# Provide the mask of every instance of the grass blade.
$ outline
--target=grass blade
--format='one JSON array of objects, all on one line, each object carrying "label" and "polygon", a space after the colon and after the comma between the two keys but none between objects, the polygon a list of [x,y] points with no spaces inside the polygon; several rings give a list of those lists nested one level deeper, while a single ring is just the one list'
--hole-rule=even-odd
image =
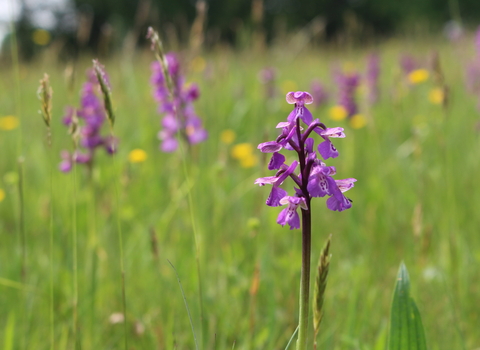
[{"label": "grass blade", "polygon": [[177,272],[173,264],[167,258],[167,260],[173,269],[177,278],[183,298],[188,315],[191,326],[194,339],[195,343],[195,349],[198,350],[199,350],[197,339],[194,328],[193,322],[190,311],[188,305],[183,288]]},{"label": "grass blade", "polygon": [[290,345],[295,337],[298,331],[299,327],[300,326],[297,326],[289,341],[286,346],[285,350],[288,350],[290,346]]}]

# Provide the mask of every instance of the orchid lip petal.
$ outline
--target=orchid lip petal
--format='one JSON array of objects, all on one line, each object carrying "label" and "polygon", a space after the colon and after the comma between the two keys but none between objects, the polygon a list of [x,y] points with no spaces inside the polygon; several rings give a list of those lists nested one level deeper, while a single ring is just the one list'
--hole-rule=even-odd
[{"label": "orchid lip petal", "polygon": [[313,103],[313,98],[311,94],[307,92],[301,91],[297,91],[295,92],[288,92],[286,95],[286,99],[287,103],[292,104],[298,103],[309,104]]}]

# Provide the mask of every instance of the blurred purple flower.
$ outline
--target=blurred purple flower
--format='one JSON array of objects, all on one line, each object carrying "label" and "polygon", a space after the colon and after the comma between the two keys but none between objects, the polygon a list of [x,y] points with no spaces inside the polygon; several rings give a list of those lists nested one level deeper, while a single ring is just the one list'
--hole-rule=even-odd
[{"label": "blurred purple flower", "polygon": [[366,85],[368,92],[368,101],[371,105],[375,104],[378,100],[379,94],[379,87],[380,63],[380,59],[377,53],[373,53],[368,57],[367,64],[365,79],[366,79]]},{"label": "blurred purple flower", "polygon": [[335,78],[338,88],[338,105],[344,107],[347,112],[347,116],[351,117],[356,114],[357,114],[358,110],[357,104],[355,98],[355,94],[360,82],[360,75],[355,72],[344,73],[339,71],[335,72]]},{"label": "blurred purple flower", "polygon": [[325,104],[328,100],[328,94],[323,84],[318,80],[313,80],[311,84],[311,88],[313,100],[314,100],[313,105],[317,108]]},{"label": "blurred purple flower", "polygon": [[458,22],[454,20],[449,20],[445,25],[443,29],[444,35],[452,42],[456,42],[460,41],[464,34],[464,30],[461,24]]},{"label": "blurred purple flower", "polygon": [[468,92],[476,96],[478,101],[477,104],[477,109],[480,110],[480,25],[476,32],[474,45],[476,50],[476,55],[475,59],[468,64],[466,68],[466,87]]},{"label": "blurred purple flower", "polygon": [[202,125],[202,121],[196,114],[193,106],[193,102],[198,99],[200,94],[198,86],[194,84],[187,86],[184,78],[180,72],[180,64],[175,54],[169,53],[165,55],[168,65],[168,69],[173,85],[171,94],[168,88],[160,63],[156,61],[152,63],[151,68],[152,70],[151,83],[154,89],[153,95],[158,104],[158,112],[164,116],[161,123],[162,129],[158,134],[161,144],[160,149],[165,152],[174,152],[178,147],[178,143],[177,138],[179,134],[189,144],[195,144],[203,141],[207,139],[208,135]]},{"label": "blurred purple flower", "polygon": [[419,65],[417,61],[410,55],[405,54],[401,56],[400,61],[400,66],[405,76],[406,76],[414,70],[419,68]]},{"label": "blurred purple flower", "polygon": [[[103,136],[101,132],[102,127],[107,117],[99,84],[93,68],[86,71],[87,81],[82,85],[80,104],[80,108],[67,107],[63,119],[63,123],[67,126],[71,127],[74,122],[74,118],[78,120],[78,125],[75,125],[77,135],[73,136],[78,138],[78,143],[79,149],[74,151],[72,155],[67,151],[62,151],[61,155],[63,159],[59,166],[61,172],[68,172],[71,170],[73,163],[87,164],[90,169],[93,165],[95,150],[99,147],[103,147],[108,154],[112,154],[116,151],[118,140],[111,135]],[[103,78],[109,85],[109,78],[103,70]]]},{"label": "blurred purple flower", "polygon": [[267,99],[271,99],[275,97],[276,93],[276,89],[275,84],[277,74],[275,68],[271,67],[265,67],[258,72],[258,78],[261,83],[265,86],[265,96]]},{"label": "blurred purple flower", "polygon": [[476,31],[475,36],[475,43],[476,55],[477,60],[480,60],[480,26],[479,26]]}]

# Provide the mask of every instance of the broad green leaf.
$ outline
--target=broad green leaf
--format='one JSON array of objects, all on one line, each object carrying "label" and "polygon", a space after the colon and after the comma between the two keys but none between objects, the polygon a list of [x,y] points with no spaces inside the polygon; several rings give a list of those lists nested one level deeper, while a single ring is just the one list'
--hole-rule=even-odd
[{"label": "broad green leaf", "polygon": [[420,314],[414,301],[410,296],[409,292],[410,288],[410,284],[408,272],[403,262],[400,266],[395,287],[391,309],[391,317],[389,339],[389,350],[427,350],[424,332]]}]

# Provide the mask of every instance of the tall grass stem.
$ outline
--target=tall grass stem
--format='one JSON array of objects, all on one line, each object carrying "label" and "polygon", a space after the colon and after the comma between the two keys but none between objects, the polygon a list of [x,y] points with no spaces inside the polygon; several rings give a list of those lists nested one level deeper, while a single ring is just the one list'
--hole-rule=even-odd
[{"label": "tall grass stem", "polygon": [[75,163],[73,165],[73,199],[74,201],[72,217],[72,244],[73,266],[73,329],[74,349],[77,350],[78,348],[78,328],[78,263],[77,220],[77,167]]},{"label": "tall grass stem", "polygon": [[53,194],[53,176],[54,172],[52,154],[52,147],[50,135],[51,135],[50,128],[48,128],[48,136],[49,138],[47,151],[50,171],[50,204],[49,241],[50,263],[50,291],[49,295],[50,301],[50,338],[51,350],[55,350],[55,328],[54,305],[54,223],[54,216],[53,203],[54,199]]},{"label": "tall grass stem", "polygon": [[[120,262],[121,277],[122,299],[122,305],[124,317],[124,342],[125,350],[128,350],[128,338],[127,315],[126,286],[125,265],[124,252],[123,241],[123,237],[120,220],[120,210],[121,208],[120,203],[118,183],[118,179],[116,177],[114,188],[115,186],[116,215],[116,219],[118,242],[119,246]],[[112,160],[115,174],[118,174],[118,168],[116,158],[116,151],[112,156]],[[111,123],[111,133],[113,137],[113,123]]]},{"label": "tall grass stem", "polygon": [[195,345],[195,350],[199,350],[199,348],[193,322],[191,315],[186,298],[180,279],[178,274],[177,271],[172,263],[167,258],[167,260],[173,269],[177,278],[177,279],[181,292],[184,302],[188,315],[194,339]]}]

